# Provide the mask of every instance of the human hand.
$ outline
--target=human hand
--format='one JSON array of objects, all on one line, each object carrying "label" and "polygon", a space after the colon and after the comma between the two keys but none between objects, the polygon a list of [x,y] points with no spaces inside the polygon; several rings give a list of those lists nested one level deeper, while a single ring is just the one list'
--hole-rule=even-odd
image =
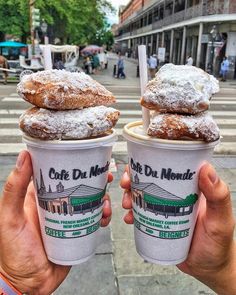
[{"label": "human hand", "polygon": [[[31,159],[27,151],[22,151],[18,157],[15,169],[10,174],[4,187],[2,198],[0,200],[0,214],[1,218],[0,225],[0,271],[14,287],[23,293],[32,294],[51,294],[61,283],[67,275],[71,267],[67,266],[56,265],[48,260],[44,249],[41,237],[33,184],[31,181],[32,171]],[[103,217],[100,225],[105,226],[109,223],[111,216],[111,209],[109,196],[106,194],[104,197],[104,204]],[[108,175],[108,182],[112,181],[112,175]]]},{"label": "human hand", "polygon": [[[217,176],[215,171],[210,164],[205,164],[201,169],[199,173],[199,188],[205,196],[201,204],[200,212],[197,221],[191,246],[187,259],[182,263],[177,266],[180,270],[198,279],[220,294],[236,294],[236,245],[233,237],[235,222],[233,215],[229,191],[225,183]],[[130,211],[124,216],[124,221],[129,224],[133,223],[132,203],[131,199],[130,184],[131,186],[128,170],[127,168],[121,179],[121,187],[125,189],[122,202],[122,207]]]}]

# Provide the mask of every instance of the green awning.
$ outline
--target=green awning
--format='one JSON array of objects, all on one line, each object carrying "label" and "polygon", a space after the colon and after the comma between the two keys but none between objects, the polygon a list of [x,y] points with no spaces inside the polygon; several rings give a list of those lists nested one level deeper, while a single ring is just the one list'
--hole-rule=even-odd
[{"label": "green awning", "polygon": [[193,205],[197,200],[198,199],[198,195],[196,194],[192,194],[188,195],[185,199],[177,200],[172,200],[160,198],[144,193],[144,201],[153,205],[173,206],[177,206],[184,207]]},{"label": "green awning", "polygon": [[74,206],[83,205],[91,202],[96,201],[102,198],[105,194],[105,189],[99,193],[96,194],[91,196],[83,196],[82,198],[80,197],[74,197],[70,198],[70,202],[72,206]]}]

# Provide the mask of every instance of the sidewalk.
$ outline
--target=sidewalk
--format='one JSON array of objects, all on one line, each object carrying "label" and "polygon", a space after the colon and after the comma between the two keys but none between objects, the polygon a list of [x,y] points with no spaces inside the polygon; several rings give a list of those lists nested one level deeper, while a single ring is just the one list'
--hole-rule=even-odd
[{"label": "sidewalk", "polygon": [[[66,279],[53,295],[88,295],[138,295],[152,295],[156,294],[161,295],[196,295],[203,294],[211,295],[216,294],[193,278],[182,273],[175,266],[162,266],[151,264],[146,262],[136,253],[135,249],[132,225],[126,225],[123,221],[125,210],[121,208],[122,191],[119,185],[120,178],[127,162],[127,156],[116,156],[117,171],[114,175],[114,181],[108,188],[112,201],[113,216],[110,226],[100,230],[101,240],[101,244],[98,248],[95,256],[87,262],[77,266],[74,266]],[[236,176],[236,157],[214,157],[213,164],[216,168],[219,174],[229,185],[232,192],[235,217],[236,215],[236,186],[235,182]],[[0,165],[1,169],[0,176],[0,188],[1,190],[6,177],[14,166],[16,157],[0,157]]]}]

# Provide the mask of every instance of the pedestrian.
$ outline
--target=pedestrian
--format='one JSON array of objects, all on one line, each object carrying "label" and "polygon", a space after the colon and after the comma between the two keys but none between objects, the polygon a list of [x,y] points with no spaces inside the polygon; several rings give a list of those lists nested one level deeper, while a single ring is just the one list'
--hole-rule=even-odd
[{"label": "pedestrian", "polygon": [[117,68],[118,68],[117,78],[126,78],[126,76],[124,72],[124,60],[121,55],[121,53],[119,53],[118,56]]},{"label": "pedestrian", "polygon": [[[6,58],[4,56],[0,55],[0,68],[7,69],[8,69],[8,62]],[[7,82],[8,72],[3,70],[2,70],[4,78],[4,80],[3,84],[5,84],[6,86]]]},{"label": "pedestrian", "polygon": [[152,80],[155,76],[157,69],[157,60],[156,55],[151,55],[148,60],[148,63],[149,73]]},{"label": "pedestrian", "polygon": [[54,64],[54,68],[58,70],[62,70],[66,68],[65,67],[61,59],[57,60],[56,60]]},{"label": "pedestrian", "polygon": [[85,56],[84,59],[84,68],[86,72],[86,74],[91,74],[92,72],[92,64],[89,56]]},{"label": "pedestrian", "polygon": [[95,51],[93,55],[92,56],[92,62],[93,70],[93,74],[96,74],[100,65],[100,63],[98,55],[96,51]]},{"label": "pedestrian", "polygon": [[220,72],[220,76],[222,77],[221,81],[225,82],[226,80],[226,76],[229,69],[229,61],[225,55],[223,58],[222,64],[221,62]]},{"label": "pedestrian", "polygon": [[108,67],[108,55],[107,51],[104,51],[104,59],[105,69],[109,68]]},{"label": "pedestrian", "polygon": [[99,61],[100,65],[100,69],[103,70],[105,67],[105,55],[103,51],[100,51],[98,54]]},{"label": "pedestrian", "polygon": [[193,64],[193,57],[192,59],[191,55],[188,55],[186,62],[186,65],[192,66]]}]

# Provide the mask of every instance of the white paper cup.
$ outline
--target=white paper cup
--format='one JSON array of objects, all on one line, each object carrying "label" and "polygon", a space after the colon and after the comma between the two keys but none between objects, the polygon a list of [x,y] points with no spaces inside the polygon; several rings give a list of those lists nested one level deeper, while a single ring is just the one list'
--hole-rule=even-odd
[{"label": "white paper cup", "polygon": [[137,252],[147,261],[154,263],[166,265],[177,264],[185,260],[188,254],[197,217],[200,194],[198,187],[198,173],[200,168],[204,161],[210,161],[214,148],[218,142],[206,143],[199,141],[179,141],[155,139],[144,134],[142,127],[142,122],[133,122],[125,126],[123,134],[127,141],[128,147],[128,154],[131,177],[132,198],[134,218],[134,233]]},{"label": "white paper cup", "polygon": [[112,151],[112,147],[117,137],[114,131],[109,135],[95,139],[71,141],[44,141],[35,139],[24,135],[22,140],[26,143],[32,159],[34,184],[37,192],[37,203],[42,236],[48,259],[55,263],[63,265],[73,265],[81,263],[87,260],[95,254],[96,247],[99,242],[98,236],[103,204],[102,199],[106,189],[108,169]]}]

